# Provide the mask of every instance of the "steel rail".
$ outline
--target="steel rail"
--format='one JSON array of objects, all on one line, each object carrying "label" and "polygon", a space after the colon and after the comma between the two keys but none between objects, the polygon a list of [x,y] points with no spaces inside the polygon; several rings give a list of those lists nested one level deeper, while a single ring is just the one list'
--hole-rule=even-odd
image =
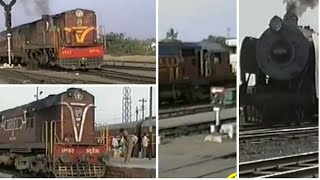
[{"label": "steel rail", "polygon": [[242,177],[313,177],[318,175],[318,151],[312,152],[305,153],[286,156],[260,160],[245,162],[239,164],[239,176]]}]

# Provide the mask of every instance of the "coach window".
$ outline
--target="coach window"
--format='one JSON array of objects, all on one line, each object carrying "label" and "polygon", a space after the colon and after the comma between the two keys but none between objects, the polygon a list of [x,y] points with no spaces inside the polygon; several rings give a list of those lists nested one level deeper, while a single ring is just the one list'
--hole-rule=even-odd
[{"label": "coach window", "polygon": [[31,119],[30,122],[30,128],[33,128],[34,124],[34,119]]},{"label": "coach window", "polygon": [[214,53],[213,60],[214,64],[221,64],[221,54],[219,53],[215,54]]}]

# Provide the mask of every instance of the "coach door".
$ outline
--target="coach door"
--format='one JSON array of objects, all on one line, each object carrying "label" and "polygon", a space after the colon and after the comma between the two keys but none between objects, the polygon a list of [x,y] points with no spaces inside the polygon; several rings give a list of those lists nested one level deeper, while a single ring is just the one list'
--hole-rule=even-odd
[{"label": "coach door", "polygon": [[211,66],[210,53],[209,51],[205,49],[201,49],[200,58],[200,72],[201,76],[206,77],[212,76],[211,75]]}]

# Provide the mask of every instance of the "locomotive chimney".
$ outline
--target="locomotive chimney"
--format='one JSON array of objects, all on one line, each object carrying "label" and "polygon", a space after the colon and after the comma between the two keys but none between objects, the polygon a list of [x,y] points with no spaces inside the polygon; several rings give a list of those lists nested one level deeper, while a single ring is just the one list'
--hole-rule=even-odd
[{"label": "locomotive chimney", "polygon": [[45,20],[49,20],[49,15],[42,15],[42,19]]},{"label": "locomotive chimney", "polygon": [[286,23],[296,25],[297,27],[298,23],[298,16],[294,13],[290,11],[286,11],[288,12],[285,14],[283,19]]}]

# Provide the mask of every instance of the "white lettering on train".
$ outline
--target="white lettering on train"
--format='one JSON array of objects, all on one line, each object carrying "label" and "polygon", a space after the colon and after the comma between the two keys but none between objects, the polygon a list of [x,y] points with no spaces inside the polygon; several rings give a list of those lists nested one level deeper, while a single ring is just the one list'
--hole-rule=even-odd
[{"label": "white lettering on train", "polygon": [[100,150],[95,148],[88,148],[87,150],[86,148],[86,153],[89,154],[99,154],[100,152]]},{"label": "white lettering on train", "polygon": [[2,124],[0,124],[0,128],[4,128],[2,129],[7,132],[9,131],[10,132],[11,130],[11,137],[9,137],[9,141],[16,141],[15,131],[20,130],[21,130],[24,124],[26,124],[26,121],[22,118],[24,117],[14,117],[16,118],[7,119],[3,120]]},{"label": "white lettering on train", "polygon": [[63,148],[62,151],[62,153],[66,153],[73,154],[75,152],[74,148]]}]

